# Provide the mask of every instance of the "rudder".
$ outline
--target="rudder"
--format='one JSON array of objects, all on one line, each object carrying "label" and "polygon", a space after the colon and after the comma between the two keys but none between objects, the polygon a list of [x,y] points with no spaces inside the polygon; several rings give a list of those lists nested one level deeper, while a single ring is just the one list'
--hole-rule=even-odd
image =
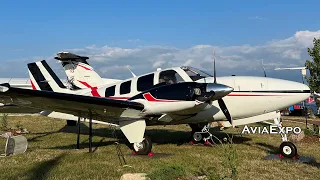
[{"label": "rudder", "polygon": [[101,85],[105,83],[104,82],[103,79],[99,76],[89,64],[87,61],[88,57],[76,55],[68,52],[59,52],[61,53],[57,53],[57,57],[54,58],[58,60],[61,62],[61,63],[64,69],[70,83],[74,86],[80,88],[85,88],[96,87]]},{"label": "rudder", "polygon": [[50,67],[45,60],[40,61],[31,63],[28,64],[28,68],[31,84],[33,89],[36,90],[54,91],[57,92],[63,92],[68,90],[57,76]]}]

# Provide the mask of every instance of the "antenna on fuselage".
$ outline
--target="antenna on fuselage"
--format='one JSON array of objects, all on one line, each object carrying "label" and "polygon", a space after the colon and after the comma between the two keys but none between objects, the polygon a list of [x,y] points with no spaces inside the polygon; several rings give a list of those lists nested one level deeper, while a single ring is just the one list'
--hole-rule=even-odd
[{"label": "antenna on fuselage", "polygon": [[218,83],[216,81],[216,71],[215,58],[215,49],[213,49],[213,58],[214,62],[213,60],[214,70],[214,83]]},{"label": "antenna on fuselage", "polygon": [[262,58],[261,61],[261,62],[264,73],[264,77],[267,77],[264,65],[263,60]]},{"label": "antenna on fuselage", "polygon": [[127,68],[131,73],[133,77],[137,77],[136,76],[131,70],[128,65],[127,67],[126,65]]}]

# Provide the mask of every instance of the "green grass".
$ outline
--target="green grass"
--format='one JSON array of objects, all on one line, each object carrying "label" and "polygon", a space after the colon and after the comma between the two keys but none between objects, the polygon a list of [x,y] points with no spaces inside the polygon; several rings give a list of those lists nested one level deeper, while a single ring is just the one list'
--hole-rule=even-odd
[{"label": "green grass", "polygon": [[177,164],[165,164],[162,166],[158,167],[147,174],[147,177],[153,180],[171,179],[175,179],[180,177],[184,177],[187,176],[188,172],[187,174],[185,167],[184,169],[184,166]]},{"label": "green grass", "polygon": [[[187,144],[190,133],[190,129],[187,125],[148,127],[147,134],[153,141],[153,151],[159,154],[154,157],[136,156],[130,154],[131,152],[121,140],[121,149],[125,156],[127,163],[132,167],[121,167],[116,152],[116,148],[114,144],[115,140],[112,136],[112,131],[102,125],[93,125],[94,131],[93,143],[94,153],[88,153],[88,128],[86,123],[81,126],[82,132],[80,150],[76,150],[76,127],[65,127],[65,121],[59,120],[53,120],[49,118],[40,116],[23,116],[21,117],[8,117],[8,127],[14,127],[18,122],[30,132],[27,136],[29,144],[27,152],[23,154],[0,158],[0,179],[97,179],[119,179],[123,173],[147,173],[151,176],[156,174],[161,179],[167,179],[171,177],[162,172],[180,175],[191,176],[207,174],[216,177],[221,177],[231,174],[230,168],[226,167],[226,158],[231,154],[225,153],[225,146],[217,145],[213,147],[195,146],[191,146]],[[237,177],[240,179],[320,179],[320,174],[319,164],[306,164],[262,159],[270,153],[275,152],[280,144],[280,137],[277,135],[246,135],[241,136],[235,136],[233,140],[235,144],[230,145],[236,150],[238,164],[236,165]],[[320,161],[320,142],[316,139],[313,141],[303,141],[296,144],[300,155],[305,156],[311,156]],[[227,129],[227,132],[231,134],[239,134],[243,128]],[[0,141],[0,152],[3,150],[4,141]],[[288,123],[284,122],[285,125],[300,125],[298,124]],[[122,137],[121,133],[117,130],[117,134]]]}]

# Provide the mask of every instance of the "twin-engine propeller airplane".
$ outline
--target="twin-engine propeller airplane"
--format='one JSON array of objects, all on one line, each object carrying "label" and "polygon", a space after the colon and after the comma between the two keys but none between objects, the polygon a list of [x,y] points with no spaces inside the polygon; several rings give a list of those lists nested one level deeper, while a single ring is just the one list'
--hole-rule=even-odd
[{"label": "twin-engine propeller airplane", "polygon": [[[191,128],[196,141],[206,141],[213,136],[209,131],[211,121],[224,121],[233,126],[262,121],[269,119],[277,115],[276,111],[307,99],[310,95],[310,89],[305,84],[284,80],[262,77],[252,77],[236,76],[216,78],[215,67],[213,76],[195,68],[189,67],[178,67],[161,70],[125,80],[119,81],[96,87],[67,89],[45,61],[45,60],[28,64],[31,84],[34,90],[12,87],[8,84],[0,84],[0,95],[6,102],[21,106],[30,107],[87,118],[92,122],[93,118],[100,121],[117,124],[132,145],[132,149],[138,154],[150,154],[152,147],[152,142],[145,134],[146,125],[154,125],[189,124]],[[291,157],[295,156],[297,151],[293,144],[288,144],[286,138],[280,147],[284,156]],[[209,137],[202,137],[205,133]],[[198,126],[204,123],[208,125]]]}]

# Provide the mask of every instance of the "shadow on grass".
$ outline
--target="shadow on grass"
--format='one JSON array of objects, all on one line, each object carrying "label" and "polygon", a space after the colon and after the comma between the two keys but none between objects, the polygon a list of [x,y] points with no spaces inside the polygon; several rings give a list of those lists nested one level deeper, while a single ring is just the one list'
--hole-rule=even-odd
[{"label": "shadow on grass", "polygon": [[[118,141],[111,140],[113,141],[105,141],[105,139],[103,138],[98,142],[92,142],[92,149],[93,147],[92,151],[94,152],[100,147],[112,145],[116,145],[114,144]],[[76,142],[76,138],[75,140],[75,144],[73,144],[62,146],[57,146],[49,148],[45,148],[48,149],[58,149],[62,150],[73,149],[77,149]],[[88,139],[85,140],[79,143],[79,149],[89,149],[89,144]]]},{"label": "shadow on grass", "polygon": [[31,133],[28,135],[38,135],[31,138],[28,138],[28,141],[31,142],[36,142],[41,140],[37,140],[40,138],[45,137],[52,134],[57,133],[55,132],[46,132],[42,133]]},{"label": "shadow on grass", "polygon": [[[164,129],[150,129],[146,131],[146,135],[151,138],[152,142],[155,144],[172,144],[181,145],[188,144],[192,138],[191,136],[191,132],[185,131],[174,130]],[[118,141],[119,143],[128,145],[129,143],[124,135],[121,130],[117,129],[115,133],[119,140],[114,139],[113,134],[112,134],[114,130],[109,128],[94,128],[93,131],[93,136],[98,137],[104,138],[99,141],[101,142],[93,142],[93,147],[96,151],[98,147],[104,146],[113,145]],[[230,134],[229,132],[228,136],[233,136],[233,143],[238,144],[246,142],[252,140],[249,138],[243,137],[236,134]],[[77,134],[78,128],[77,126],[65,126],[57,132],[70,133]],[[213,131],[212,133],[218,138],[222,141],[223,138],[228,137],[224,131]],[[50,149],[76,149],[76,138],[73,144],[65,146],[58,146]],[[89,127],[84,124],[80,124],[80,129],[81,135],[89,135]],[[80,143],[80,149],[87,148],[89,147],[88,138]],[[114,140],[105,141],[105,138],[113,138]],[[216,141],[215,143],[219,144],[219,142],[214,139]]]},{"label": "shadow on grass", "polygon": [[262,150],[270,154],[277,154],[281,153],[279,151],[279,147],[274,146],[266,143],[254,143],[252,144],[248,143],[244,143],[245,145],[255,148]]},{"label": "shadow on grass", "polygon": [[[270,154],[278,154],[280,153],[279,149],[280,148],[269,144],[264,143],[260,143],[250,144],[244,143],[249,146],[258,148],[265,151]],[[319,168],[320,168],[320,163],[315,160],[315,158],[307,156],[300,156],[300,159],[302,163]],[[287,159],[293,162],[297,162],[296,161],[289,159]]]},{"label": "shadow on grass", "polygon": [[[113,130],[110,128],[94,128],[93,126],[92,131],[94,136],[107,137],[112,137]],[[57,131],[57,132],[68,133],[72,133],[77,134],[78,132],[78,126],[71,126],[65,125],[64,127]],[[89,127],[86,125],[82,123],[80,125],[80,133],[83,135],[89,135]]]},{"label": "shadow on grass", "polygon": [[271,154],[275,154],[280,153],[279,151],[279,147],[274,146],[269,144],[263,143],[257,143],[255,144],[259,146],[255,146],[261,149],[266,151]]},{"label": "shadow on grass", "polygon": [[316,167],[320,169],[320,163],[318,162],[313,162],[311,163],[307,163],[308,165]]},{"label": "shadow on grass", "polygon": [[47,179],[48,177],[48,176],[54,167],[56,167],[59,163],[59,161],[67,154],[62,154],[52,159],[48,160],[43,162],[41,162],[36,165],[31,169],[26,172],[23,172],[23,174],[19,174],[15,176],[17,177],[13,177],[10,179],[21,179],[21,177],[25,177],[25,176],[29,177],[27,179],[33,180],[36,179],[40,180],[41,179]]},{"label": "shadow on grass", "polygon": [[[191,132],[181,131],[177,131],[158,129],[152,129],[154,130],[150,130],[146,131],[146,134],[151,138],[154,143],[161,144],[173,144],[182,145],[188,143],[192,140]],[[242,137],[237,134],[227,133],[227,134],[223,131],[212,131],[211,133],[223,142],[223,138],[233,137],[233,142],[234,144],[238,144],[243,143],[247,141],[250,141],[251,139],[246,137]],[[219,144],[219,141],[214,138],[212,139],[216,142],[215,143]]]}]

